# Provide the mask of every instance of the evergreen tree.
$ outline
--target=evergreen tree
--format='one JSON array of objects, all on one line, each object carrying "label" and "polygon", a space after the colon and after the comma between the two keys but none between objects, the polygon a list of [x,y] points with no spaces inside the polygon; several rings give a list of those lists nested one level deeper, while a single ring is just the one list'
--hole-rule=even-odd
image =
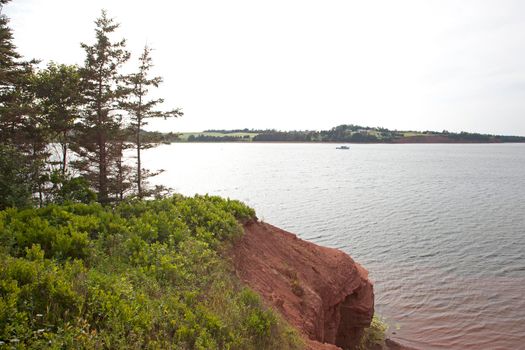
[{"label": "evergreen tree", "polygon": [[32,176],[33,172],[28,163],[28,158],[13,146],[0,143],[0,211],[10,207],[27,207],[32,205]]},{"label": "evergreen tree", "polygon": [[131,125],[134,135],[134,141],[137,153],[136,176],[137,196],[141,198],[148,194],[147,190],[144,185],[147,178],[157,174],[142,168],[141,151],[152,146],[151,144],[143,143],[141,139],[141,134],[148,119],[161,117],[166,119],[172,117],[179,117],[183,115],[182,110],[178,108],[168,111],[161,111],[156,108],[165,101],[161,98],[148,100],[147,98],[149,91],[152,87],[157,88],[162,81],[162,77],[149,77],[150,70],[153,66],[151,56],[151,48],[145,46],[142,54],[139,58],[139,67],[138,72],[128,75],[126,80],[128,88],[130,92],[129,99],[123,103],[123,108],[128,111],[131,119]]},{"label": "evergreen tree", "polygon": [[1,0],[0,5],[0,143],[22,146],[27,143],[27,137],[26,128],[30,123],[30,115],[32,111],[31,96],[29,87],[34,61],[28,62],[20,61],[21,57],[16,50],[16,46],[14,45],[12,32],[8,25],[9,21],[7,17],[2,14],[2,6],[10,0]]},{"label": "evergreen tree", "polygon": [[[132,188],[132,168],[125,160],[123,156],[125,150],[131,148],[132,146],[129,141],[132,136],[131,130],[128,128],[122,128],[113,136],[110,159],[113,159],[109,171],[111,176],[109,177],[108,188],[110,193],[114,194],[115,198],[119,200],[123,200],[125,196],[131,192]],[[122,118],[120,118],[121,124],[122,126]]]},{"label": "evergreen tree", "polygon": [[63,64],[49,63],[46,69],[42,70],[35,75],[34,82],[35,93],[38,100],[39,113],[41,114],[46,125],[50,132],[50,137],[51,141],[60,145],[60,172],[63,178],[66,175],[69,146],[70,145],[75,122],[79,117],[79,111],[82,99],[81,92],[81,81],[78,67]]},{"label": "evergreen tree", "polygon": [[108,17],[106,12],[102,11],[101,17],[95,21],[96,42],[92,45],[82,44],[86,54],[85,65],[81,70],[84,104],[82,119],[79,125],[78,139],[75,148],[81,159],[74,163],[98,192],[98,199],[102,204],[110,201],[110,183],[112,174],[111,169],[112,165],[122,157],[122,150],[114,143],[121,130],[121,120],[119,112],[120,103],[127,93],[122,84],[122,77],[119,72],[123,64],[129,59],[130,55],[125,48],[125,40],[113,42],[109,39],[119,26],[114,20]]},{"label": "evergreen tree", "polygon": [[[42,120],[35,109],[32,85],[33,67],[36,61],[23,61],[14,44],[12,32],[8,25],[10,20],[2,13],[3,5],[9,2],[8,0],[0,0],[0,144],[3,154],[2,166],[3,180],[1,197],[7,198],[12,193],[29,197],[20,199],[17,203],[28,203],[33,192],[38,192],[42,201],[42,191],[43,172],[47,155],[46,144],[46,131],[43,125]],[[12,165],[17,167],[11,169],[7,168]]]},{"label": "evergreen tree", "polygon": [[1,98],[0,103],[4,103],[6,94],[11,91],[17,80],[19,73],[19,68],[20,64],[18,61],[20,57],[16,50],[16,47],[13,42],[13,35],[11,30],[8,26],[9,19],[2,13],[3,5],[10,0],[0,0],[0,96]]}]

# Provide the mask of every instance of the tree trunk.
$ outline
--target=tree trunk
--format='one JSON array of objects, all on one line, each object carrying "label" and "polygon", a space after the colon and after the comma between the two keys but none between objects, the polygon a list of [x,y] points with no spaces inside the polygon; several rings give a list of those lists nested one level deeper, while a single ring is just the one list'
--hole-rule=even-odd
[{"label": "tree trunk", "polygon": [[140,132],[140,128],[137,132],[137,180],[138,196],[141,200],[143,196],[142,189],[142,178],[141,165],[140,138],[139,134]]},{"label": "tree trunk", "polygon": [[98,199],[100,203],[105,204],[108,202],[107,175],[107,160],[106,147],[106,143],[101,132],[98,138],[99,156],[99,180],[98,178],[99,186],[99,199]]},{"label": "tree trunk", "polygon": [[99,157],[98,161],[99,165],[99,177],[98,181],[99,193],[99,198],[98,199],[100,203],[105,204],[108,202],[107,174],[107,160],[106,145],[104,125],[104,119],[102,111],[102,74],[101,70],[102,68],[102,64],[99,73],[98,87],[97,110],[97,129]]},{"label": "tree trunk", "polygon": [[138,195],[139,199],[143,199],[142,186],[142,180],[141,157],[141,141],[140,137],[142,113],[142,85],[139,88],[139,105],[137,113],[137,132],[136,136],[137,148],[137,183]]},{"label": "tree trunk", "polygon": [[66,139],[67,137],[67,131],[64,131],[63,134],[64,140],[63,138],[62,149],[62,163],[61,167],[62,167],[61,171],[63,176],[65,175],[67,164],[67,155],[68,147]]},{"label": "tree trunk", "polygon": [[[116,160],[118,173],[117,176],[117,191],[119,200],[121,201],[123,200],[124,192],[124,183],[123,185],[124,179],[124,173],[123,162],[122,157],[120,157]],[[119,149],[119,153],[122,154],[122,143],[119,143],[118,147]],[[118,141],[121,142],[123,141]]]},{"label": "tree trunk", "polygon": [[138,125],[137,128],[136,140],[137,144],[137,182],[138,196],[141,200],[143,196],[142,189],[142,181],[141,160],[141,153],[140,126],[141,120],[140,115],[137,120]]}]

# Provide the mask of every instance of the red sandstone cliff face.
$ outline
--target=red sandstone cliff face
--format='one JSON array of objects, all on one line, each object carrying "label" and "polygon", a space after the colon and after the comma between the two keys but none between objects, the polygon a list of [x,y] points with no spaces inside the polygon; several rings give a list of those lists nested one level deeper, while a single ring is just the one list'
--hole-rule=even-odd
[{"label": "red sandstone cliff face", "polygon": [[341,251],[316,245],[299,239],[292,234],[266,223],[251,222],[244,225],[245,234],[234,246],[232,253],[235,268],[240,278],[280,312],[290,324],[296,327],[306,338],[309,349],[335,350],[341,348],[353,348],[357,343],[365,327],[369,326],[374,312],[374,301],[373,286],[369,280],[367,271]]}]

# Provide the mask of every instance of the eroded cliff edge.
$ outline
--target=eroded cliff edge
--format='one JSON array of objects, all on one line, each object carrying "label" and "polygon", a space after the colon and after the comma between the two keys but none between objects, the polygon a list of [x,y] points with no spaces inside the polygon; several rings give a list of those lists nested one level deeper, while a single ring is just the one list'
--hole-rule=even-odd
[{"label": "eroded cliff edge", "polygon": [[238,277],[261,295],[265,301],[279,311],[291,325],[295,326],[304,336],[310,349],[326,349],[353,348],[357,343],[365,327],[369,326],[374,312],[374,302],[373,285],[368,279],[367,271],[346,254],[339,250],[320,246],[302,240],[290,233],[269,224],[254,221],[244,224],[245,233],[232,250],[233,261]]}]

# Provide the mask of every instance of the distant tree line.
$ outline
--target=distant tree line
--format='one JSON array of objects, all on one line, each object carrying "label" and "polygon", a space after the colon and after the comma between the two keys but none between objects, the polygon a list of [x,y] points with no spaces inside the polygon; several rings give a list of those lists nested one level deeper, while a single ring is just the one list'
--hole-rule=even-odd
[{"label": "distant tree line", "polygon": [[203,131],[206,133],[220,133],[224,134],[235,133],[261,133],[267,130],[262,129],[251,129],[246,128],[242,129],[234,129],[230,130],[220,129],[210,129]]},{"label": "distant tree line", "polygon": [[[83,66],[61,64],[52,62],[42,69],[38,68],[36,60],[24,60],[17,51],[7,17],[2,12],[2,7],[10,0],[0,0],[0,211],[9,206],[27,206],[67,200],[82,201],[96,200],[104,204],[121,200],[127,196],[143,197],[152,195],[162,189],[149,187],[147,178],[156,175],[142,166],[141,151],[152,146],[151,142],[157,142],[154,138],[145,139],[144,127],[149,119],[179,117],[183,114],[179,108],[167,111],[158,110],[163,99],[148,99],[148,93],[162,82],[161,77],[150,77],[150,70],[152,66],[151,49],[146,46],[139,57],[136,71],[130,74],[123,74],[122,67],[131,57],[124,39],[114,41],[113,37],[119,25],[103,11],[95,23],[95,39],[93,43],[80,45],[86,53]],[[131,148],[135,150],[136,162],[132,164],[124,158],[124,151]]]},{"label": "distant tree line", "polygon": [[317,141],[320,133],[313,131],[279,131],[271,130],[269,131],[265,131],[253,137],[253,141],[266,142],[306,142]]},{"label": "distant tree line", "polygon": [[329,130],[317,131],[277,131],[273,130],[265,131],[253,137],[253,141],[268,142],[268,141],[272,142],[378,142],[379,140],[377,136],[364,132],[364,128],[354,125],[340,125]]},{"label": "distant tree line", "polygon": [[[317,131],[297,131],[257,130],[258,134],[254,136],[252,140],[256,142],[341,142],[364,143],[401,143],[405,142],[409,143],[424,142],[451,142],[449,143],[463,142],[467,143],[472,142],[486,143],[509,142],[525,142],[525,137],[515,136],[505,136],[463,132],[455,133],[444,130],[442,132],[432,131],[405,131],[391,130],[379,127],[366,127],[350,124],[343,124],[327,130]],[[222,130],[219,132],[227,134],[228,130]]]},{"label": "distant tree line", "polygon": [[[140,135],[141,141],[146,144],[153,146],[160,144],[167,144],[173,142],[180,141],[180,133],[176,133],[172,132],[165,133],[157,131],[153,131],[141,130]],[[131,143],[137,137],[131,133],[127,133],[129,134],[127,141]]]},{"label": "distant tree line", "polygon": [[189,135],[187,141],[190,142],[240,142],[247,141],[251,140],[249,135],[243,136],[232,136],[228,135],[224,136],[220,136],[201,134],[199,135]]}]

